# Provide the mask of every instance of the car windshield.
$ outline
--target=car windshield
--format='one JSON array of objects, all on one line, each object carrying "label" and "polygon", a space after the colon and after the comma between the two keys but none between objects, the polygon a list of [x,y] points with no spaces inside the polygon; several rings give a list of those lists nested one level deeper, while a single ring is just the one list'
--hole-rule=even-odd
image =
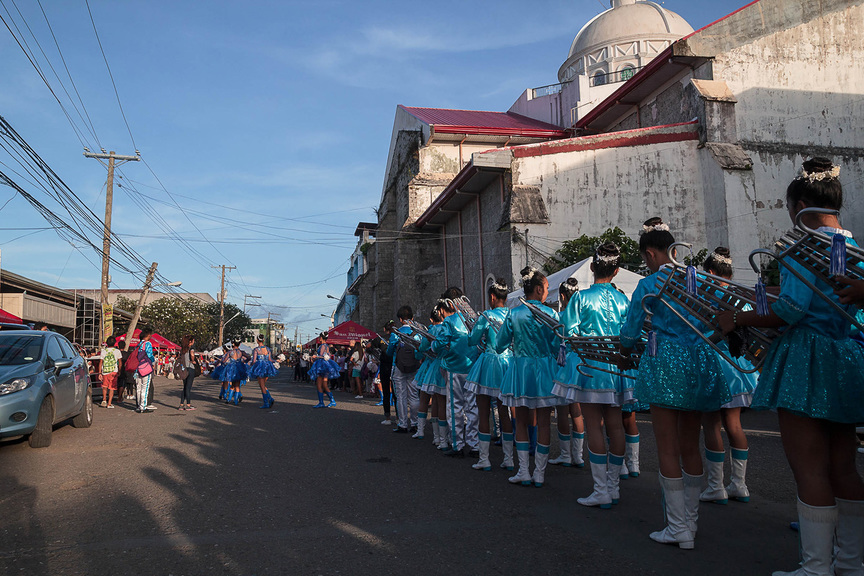
[{"label": "car windshield", "polygon": [[39,361],[40,360],[44,338],[42,335],[35,335],[8,333],[6,334],[0,334],[0,365],[21,365]]}]

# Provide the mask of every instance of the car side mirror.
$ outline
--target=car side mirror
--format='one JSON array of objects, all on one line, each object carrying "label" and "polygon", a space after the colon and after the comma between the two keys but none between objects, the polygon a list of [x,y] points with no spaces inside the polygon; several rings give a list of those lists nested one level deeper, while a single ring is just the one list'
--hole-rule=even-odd
[{"label": "car side mirror", "polygon": [[60,359],[62,360],[53,361],[53,366],[55,370],[60,370],[65,369],[71,367],[74,363],[74,361],[70,359]]}]

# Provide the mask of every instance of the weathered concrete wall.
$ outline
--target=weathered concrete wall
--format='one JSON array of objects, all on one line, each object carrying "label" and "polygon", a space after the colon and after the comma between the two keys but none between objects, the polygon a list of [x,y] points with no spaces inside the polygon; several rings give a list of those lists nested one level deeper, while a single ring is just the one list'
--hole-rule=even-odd
[{"label": "weathered concrete wall", "polygon": [[[584,234],[597,235],[616,225],[634,238],[648,217],[659,216],[668,223],[677,239],[701,246],[705,244],[704,204],[701,175],[696,140],[639,146],[567,152],[515,159],[513,166],[514,184],[539,186],[544,195],[551,221],[549,225],[529,234],[529,246],[533,235],[545,237],[549,242],[561,242]],[[514,254],[514,272],[524,265],[524,255]],[[548,250],[555,247],[547,243]]]},{"label": "weathered concrete wall", "polygon": [[[754,194],[750,203],[757,227],[755,236],[751,234],[752,247],[769,246],[778,235],[791,226],[785,206],[785,189],[806,157],[817,155],[829,157],[841,166],[841,182],[844,186],[843,224],[858,238],[864,238],[864,196],[861,191],[864,178],[864,77],[860,64],[864,56],[864,43],[860,32],[864,27],[864,7],[859,3],[830,2],[825,4],[847,4],[845,9],[822,15],[797,26],[762,36],[751,42],[718,54],[713,65],[715,77],[724,79],[736,96],[736,127],[741,146],[750,153],[754,163]],[[740,211],[746,211],[748,202],[741,202]],[[814,3],[809,9],[818,10]]]}]

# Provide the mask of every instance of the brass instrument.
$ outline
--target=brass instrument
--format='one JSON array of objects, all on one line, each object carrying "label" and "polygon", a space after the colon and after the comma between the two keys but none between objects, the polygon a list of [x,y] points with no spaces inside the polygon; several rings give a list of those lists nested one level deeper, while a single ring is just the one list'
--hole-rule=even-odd
[{"label": "brass instrument", "polygon": [[411,347],[414,351],[419,350],[420,342],[414,339],[413,336],[399,331],[400,330],[394,330],[393,332],[397,337],[403,345]]},{"label": "brass instrument", "polygon": [[459,313],[464,321],[468,330],[471,331],[479,317],[478,313],[471,307],[469,299],[464,295],[455,299],[446,299],[445,302]]},{"label": "brass instrument", "polygon": [[[764,359],[768,346],[780,334],[776,329],[759,327],[738,328],[734,333],[739,340],[730,342],[730,349],[740,347],[741,355],[752,364],[753,369],[743,369],[718,343],[724,338],[717,319],[719,313],[727,311],[743,311],[756,308],[756,296],[754,288],[736,283],[724,278],[704,272],[698,272],[696,296],[687,290],[687,266],[675,259],[675,248],[680,246],[689,249],[693,245],[677,242],[670,246],[668,254],[672,264],[666,270],[666,277],[658,294],[648,294],[642,301],[643,309],[648,310],[647,303],[653,299],[664,305],[717,352],[726,361],[743,373],[752,373],[757,371]],[[672,302],[713,331],[708,336],[676,308],[672,306]],[[776,295],[767,294],[769,301],[776,300]]]},{"label": "brass instrument", "polygon": [[[420,323],[413,320],[410,320],[405,324],[410,327],[414,334],[417,334],[427,339],[430,343],[434,342],[435,338],[429,331],[427,327]],[[430,348],[425,351],[426,356],[433,359],[437,358],[437,354]]]},{"label": "brass instrument", "polygon": [[528,308],[535,320],[552,330],[555,335],[562,339],[564,339],[562,332],[563,326],[559,321],[536,305],[526,301],[523,297],[519,297],[520,302]]},{"label": "brass instrument", "polygon": [[[777,261],[779,265],[783,266],[816,294],[832,306],[848,321],[860,330],[864,331],[864,326],[843,306],[833,300],[796,269],[790,266],[785,260],[792,260],[834,289],[843,288],[830,273],[831,252],[832,238],[828,235],[809,228],[802,222],[802,218],[808,214],[824,214],[839,215],[839,211],[819,208],[807,208],[797,213],[795,221],[795,228],[783,235],[775,244],[775,252],[760,248],[751,252],[749,259],[752,267],[757,274],[762,272],[753,257],[762,255],[767,256]],[[845,276],[852,279],[864,280],[864,249],[846,244],[846,266]]]},{"label": "brass instrument", "polygon": [[[635,376],[630,375],[620,371],[602,368],[586,363],[589,361],[593,361],[616,366],[617,362],[621,357],[620,352],[620,336],[568,336],[564,339],[582,361],[576,368],[579,373],[587,377],[594,377],[584,371],[585,368],[604,372],[626,378],[636,380]],[[631,358],[638,364],[645,347],[644,342],[638,342],[631,353]]]}]

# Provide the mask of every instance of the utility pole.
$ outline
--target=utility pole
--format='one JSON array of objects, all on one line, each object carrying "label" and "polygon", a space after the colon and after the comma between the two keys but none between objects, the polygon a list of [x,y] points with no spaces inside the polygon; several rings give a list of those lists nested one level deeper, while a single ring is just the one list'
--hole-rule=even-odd
[{"label": "utility pole", "polygon": [[218,333],[218,345],[223,345],[224,316],[225,276],[225,269],[232,270],[237,268],[234,266],[228,266],[224,265],[211,266],[211,268],[222,268],[221,276],[220,303],[220,309]]},{"label": "utility pole", "polygon": [[144,286],[135,311],[127,332],[125,341],[127,346],[127,351],[131,346],[131,341],[140,318],[142,309],[150,290],[153,279],[154,279],[158,263],[153,262],[148,272]]},{"label": "utility pole", "polygon": [[140,155],[136,149],[136,156],[116,155],[113,150],[106,154],[103,148],[102,153],[92,153],[85,149],[84,156],[88,158],[94,158],[100,160],[108,159],[108,174],[106,184],[106,202],[103,237],[101,293],[101,305],[102,313],[100,327],[100,342],[104,342],[110,334],[106,334],[106,327],[111,326],[113,331],[113,308],[109,303],[108,291],[109,275],[110,246],[111,223],[113,203],[113,186],[115,162],[140,161]]}]

